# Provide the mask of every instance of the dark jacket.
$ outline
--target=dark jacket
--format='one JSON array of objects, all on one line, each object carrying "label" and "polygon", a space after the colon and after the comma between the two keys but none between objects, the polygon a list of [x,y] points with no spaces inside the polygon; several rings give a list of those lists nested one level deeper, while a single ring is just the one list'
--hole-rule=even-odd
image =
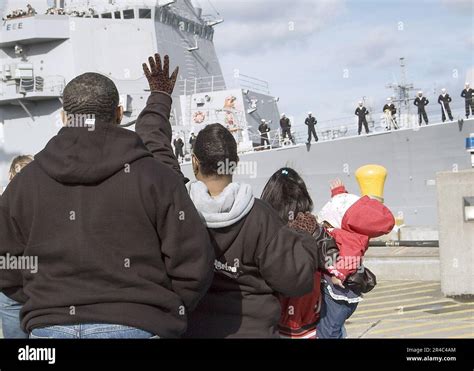
[{"label": "dark jacket", "polygon": [[280,126],[282,130],[288,129],[292,127],[291,126],[290,121],[288,117],[285,117],[280,119]]},{"label": "dark jacket", "polygon": [[369,114],[368,110],[364,107],[357,107],[355,111],[355,115],[362,119],[366,117],[365,116]]},{"label": "dark jacket", "polygon": [[38,256],[39,270],[34,275],[29,271],[3,271],[0,277],[0,289],[12,298],[24,303],[22,311],[22,327],[28,331],[44,326],[89,323],[109,323],[127,325],[143,329],[163,337],[178,337],[186,330],[187,320],[186,312],[192,310],[207,290],[212,280],[211,268],[214,257],[208,234],[186,190],[181,177],[154,158],[135,133],[111,124],[103,124],[90,131],[86,128],[63,128],[19,175],[14,178],[0,199],[0,254]]},{"label": "dark jacket", "polygon": [[180,138],[176,139],[175,139],[173,143],[176,149],[180,150],[181,149],[184,147],[184,143],[182,139]]},{"label": "dark jacket", "polygon": [[[291,230],[268,204],[261,200],[255,199],[254,205],[246,216],[228,227],[208,229],[216,255],[214,280],[209,291],[191,315],[186,337],[212,338],[235,337],[277,337],[281,307],[278,298],[278,293],[288,296],[301,296],[312,291],[314,275],[320,264],[318,260],[318,247],[336,243],[325,233],[316,241],[309,235]],[[171,105],[171,97],[161,93],[153,93],[148,100],[147,105],[137,121],[136,129],[146,143],[153,144],[153,148],[167,148],[165,142],[171,141],[171,128],[167,119]],[[172,152],[165,156],[163,151],[157,151],[157,157],[168,160]]]},{"label": "dark jacket", "polygon": [[[186,337],[201,338],[261,338],[276,337],[281,310],[279,295],[290,297],[302,296],[312,291],[314,279],[318,266],[318,244],[335,243],[328,235],[321,235],[317,241],[312,240],[311,236],[293,231],[283,223],[275,211],[264,201],[256,199],[253,208],[245,218],[230,227],[218,229],[208,229],[216,252],[216,271],[213,282],[209,291],[199,304],[196,310],[190,314]],[[226,267],[233,267],[236,271],[229,271]]]},{"label": "dark jacket", "polygon": [[261,134],[266,135],[270,130],[269,126],[265,123],[263,123],[259,125],[258,130],[260,133]]},{"label": "dark jacket", "polygon": [[438,103],[440,104],[444,103],[445,107],[446,105],[447,107],[452,100],[452,98],[448,95],[450,94],[445,94],[444,97],[441,93],[438,98]]},{"label": "dark jacket", "polygon": [[305,120],[305,125],[310,126],[315,126],[317,123],[317,121],[315,117],[313,116],[309,117],[309,115]]},{"label": "dark jacket", "polygon": [[394,104],[392,103],[390,104],[385,104],[383,108],[383,112],[385,112],[387,109],[391,111],[392,116],[394,116],[396,114],[397,110]]},{"label": "dark jacket", "polygon": [[474,89],[470,88],[468,89],[463,89],[462,94],[461,92],[461,97],[465,98],[465,100],[470,101],[474,100],[473,99],[474,93]]},{"label": "dark jacket", "polygon": [[414,105],[418,107],[418,111],[421,112],[425,110],[425,106],[429,104],[429,100],[425,97],[416,97],[414,101]]}]

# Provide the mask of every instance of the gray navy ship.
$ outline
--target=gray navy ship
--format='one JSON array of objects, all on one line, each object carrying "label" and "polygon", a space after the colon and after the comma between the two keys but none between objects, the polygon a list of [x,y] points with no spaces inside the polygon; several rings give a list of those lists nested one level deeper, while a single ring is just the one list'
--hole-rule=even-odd
[{"label": "gray navy ship", "polygon": [[[118,87],[125,114],[123,126],[131,130],[149,95],[141,64],[155,51],[169,55],[173,65],[180,65],[180,74],[175,92],[171,120],[175,137],[181,137],[186,145],[182,169],[187,176],[192,178],[188,138],[207,124],[217,122],[227,126],[238,140],[241,163],[235,178],[251,183],[257,197],[269,177],[280,167],[291,166],[303,175],[309,187],[317,210],[329,197],[328,181],[340,177],[355,194],[357,188],[354,173],[359,166],[374,163],[385,166],[389,173],[385,188],[385,202],[398,218],[398,223],[414,226],[437,226],[436,173],[440,171],[455,171],[471,168],[471,159],[464,146],[465,138],[474,132],[474,119],[461,119],[461,110],[454,121],[420,127],[407,108],[411,105],[410,86],[404,83],[399,85],[395,99],[399,107],[399,130],[386,131],[383,121],[372,120],[370,135],[356,136],[344,127],[332,128],[319,133],[321,138],[317,144],[307,145],[303,140],[292,144],[282,138],[278,129],[280,116],[277,97],[271,95],[268,82],[233,71],[230,76],[223,73],[214,46],[213,37],[223,19],[205,14],[189,0],[131,1],[42,0],[30,1],[34,9],[11,16],[17,8],[26,8],[26,2],[0,0],[0,12],[3,18],[0,35],[0,187],[7,184],[8,165],[15,155],[38,153],[61,126],[62,91],[69,80],[84,72],[97,72],[110,77]],[[257,128],[263,118],[271,124],[271,148],[260,148],[260,139]]]}]

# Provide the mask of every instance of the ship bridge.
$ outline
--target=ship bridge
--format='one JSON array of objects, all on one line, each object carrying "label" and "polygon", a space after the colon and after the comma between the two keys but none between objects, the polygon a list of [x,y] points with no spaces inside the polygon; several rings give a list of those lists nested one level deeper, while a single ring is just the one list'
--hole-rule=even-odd
[{"label": "ship bridge", "polygon": [[3,21],[0,30],[0,107],[4,108],[3,117],[28,117],[33,120],[41,109],[38,103],[47,104],[55,110],[60,109],[63,90],[67,82],[79,74],[90,71],[100,73],[111,78],[117,86],[125,104],[126,121],[132,122],[143,107],[143,97],[147,84],[140,65],[157,49],[163,54],[169,54],[172,61],[180,66],[180,74],[175,96],[202,90],[207,84],[212,91],[227,89],[213,44],[214,26],[223,21],[210,15],[203,15],[201,9],[193,6],[190,0],[144,0],[138,1],[116,0],[112,2],[88,0],[56,0],[53,7],[47,8],[48,1],[40,4],[33,1],[34,9],[15,9],[8,0],[0,5]]}]

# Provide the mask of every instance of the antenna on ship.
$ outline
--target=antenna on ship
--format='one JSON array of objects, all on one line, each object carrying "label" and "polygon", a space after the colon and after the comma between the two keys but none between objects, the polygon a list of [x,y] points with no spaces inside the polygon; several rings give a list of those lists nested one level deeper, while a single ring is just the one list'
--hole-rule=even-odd
[{"label": "antenna on ship", "polygon": [[410,92],[415,89],[412,83],[406,83],[406,72],[405,57],[399,58],[400,66],[400,83],[394,82],[395,83],[387,84],[386,87],[393,90],[396,98],[395,101],[398,105],[398,109],[399,123],[401,123],[402,116],[402,112],[406,113],[407,119],[407,123],[409,123],[411,117],[410,113],[411,107],[410,101],[415,98],[410,98]]},{"label": "antenna on ship", "polygon": [[221,16],[221,15],[214,5],[212,4],[211,0],[208,0],[208,2],[212,9],[213,9],[217,16],[217,18],[213,19],[208,19],[206,22],[207,26],[213,27],[223,22],[224,22],[224,20]]}]

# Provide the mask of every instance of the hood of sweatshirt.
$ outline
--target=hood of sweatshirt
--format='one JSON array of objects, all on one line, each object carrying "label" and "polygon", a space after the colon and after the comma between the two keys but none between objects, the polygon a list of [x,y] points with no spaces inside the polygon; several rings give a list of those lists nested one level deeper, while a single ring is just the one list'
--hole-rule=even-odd
[{"label": "hood of sweatshirt", "polygon": [[193,181],[188,184],[189,195],[207,227],[211,229],[215,229],[227,227],[236,223],[246,216],[252,208],[255,200],[250,185],[238,183],[230,183],[217,197],[213,197],[209,194],[207,186],[202,181]]},{"label": "hood of sweatshirt", "polygon": [[137,134],[131,131],[110,124],[98,126],[93,129],[85,127],[66,127],[61,129],[57,135],[50,140],[44,149],[35,156],[35,162],[53,179],[63,184],[97,184],[109,178],[120,170],[124,170],[130,164],[138,159],[152,155],[147,149]]}]

